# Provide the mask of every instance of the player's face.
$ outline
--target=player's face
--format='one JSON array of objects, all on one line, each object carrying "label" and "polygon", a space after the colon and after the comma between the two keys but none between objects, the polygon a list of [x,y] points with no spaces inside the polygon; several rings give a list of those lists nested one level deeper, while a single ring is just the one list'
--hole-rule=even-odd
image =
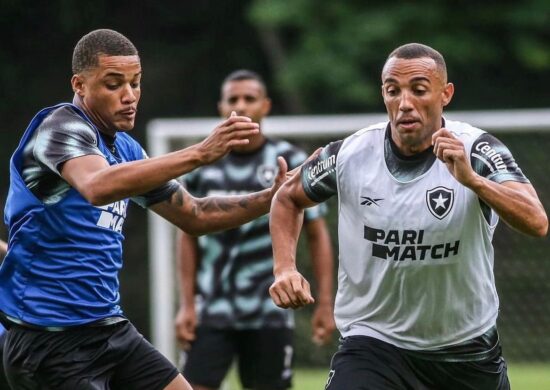
[{"label": "player's face", "polygon": [[260,123],[263,118],[268,115],[271,107],[271,100],[266,96],[266,92],[261,83],[256,80],[240,80],[236,81],[230,81],[224,84],[222,88],[221,99],[218,104],[218,108],[221,116],[225,118],[229,116],[233,110],[239,115],[250,117],[253,122]]},{"label": "player's face", "polygon": [[434,60],[430,58],[404,59],[393,57],[386,62],[382,74],[382,94],[389,117],[392,134],[392,138],[403,153],[410,154],[421,152],[431,145],[431,135],[441,127],[443,109],[451,100],[454,90],[453,84],[447,83],[445,73],[438,68]]},{"label": "player's face", "polygon": [[136,112],[141,93],[140,84],[142,71],[139,56],[107,56],[101,55],[96,68],[86,71],[79,75],[74,75],[72,81],[73,89],[77,95],[78,101],[87,114],[102,131],[113,134],[117,131],[130,131],[134,126]]}]

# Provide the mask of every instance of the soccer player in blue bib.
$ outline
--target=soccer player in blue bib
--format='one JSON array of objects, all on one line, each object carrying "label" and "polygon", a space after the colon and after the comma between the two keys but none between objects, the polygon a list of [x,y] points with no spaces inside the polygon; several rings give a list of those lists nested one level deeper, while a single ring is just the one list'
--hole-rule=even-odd
[{"label": "soccer player in blue bib", "polygon": [[[291,387],[293,348],[293,312],[276,307],[267,292],[273,280],[272,266],[273,260],[268,216],[263,216],[237,228],[196,238],[183,233],[180,242],[180,308],[176,321],[176,333],[183,347],[184,374],[195,390],[218,389],[233,361],[237,361],[239,374],[243,388],[271,390],[284,389]],[[261,131],[250,138],[250,143],[233,149],[229,154],[215,163],[198,169],[184,176],[187,189],[195,196],[210,196],[214,194],[244,194],[270,187],[277,171],[277,156],[283,156],[291,169],[297,167],[307,158],[306,153],[286,141],[269,138]],[[314,340],[323,344],[329,340],[335,327],[333,316],[333,260],[329,234],[324,217],[324,204],[306,210],[304,228],[317,281],[316,307],[312,319]],[[247,70],[237,70],[228,75],[222,83],[218,109],[221,117],[228,117],[232,111],[247,117],[260,124],[272,107],[264,81],[257,73]]]},{"label": "soccer player in blue bib", "polygon": [[340,261],[335,309],[336,324],[342,336],[340,347],[332,359],[327,390],[391,389],[507,390],[510,386],[496,328],[499,305],[493,273],[494,255],[491,240],[499,218],[520,232],[539,237],[547,235],[548,219],[535,190],[518,166],[507,147],[491,135],[466,123],[448,120],[443,117],[443,109],[451,100],[455,86],[448,82],[445,61],[439,52],[425,45],[412,43],[399,47],[389,55],[382,71],[382,95],[390,121],[371,125],[342,140],[330,144],[286,183],[276,195],[271,212],[275,281],[270,292],[275,302],[282,307],[301,307],[312,300],[308,286],[296,268],[294,258],[299,216],[303,209],[337,194],[339,202],[339,239]]},{"label": "soccer player in blue bib", "polygon": [[120,306],[118,273],[122,265],[122,231],[129,200],[148,208],[191,234],[201,234],[237,226],[268,212],[272,196],[286,175],[286,164],[282,158],[273,187],[250,195],[198,199],[191,196],[174,179],[198,167],[215,161],[237,146],[249,143],[248,138],[260,130],[249,118],[233,115],[222,123],[202,142],[179,151],[149,159],[139,144],[126,133],[133,128],[141,92],[140,87],[142,72],[138,51],[126,37],[112,30],[94,30],[81,38],[73,52],[71,85],[74,92],[73,102],[46,108],[35,115],[10,161],[10,186],[4,215],[9,229],[9,251],[0,269],[0,318],[9,329],[5,345],[4,365],[10,385],[15,389],[94,390],[98,389],[189,390],[189,384],[170,362],[150,345],[124,316]]}]

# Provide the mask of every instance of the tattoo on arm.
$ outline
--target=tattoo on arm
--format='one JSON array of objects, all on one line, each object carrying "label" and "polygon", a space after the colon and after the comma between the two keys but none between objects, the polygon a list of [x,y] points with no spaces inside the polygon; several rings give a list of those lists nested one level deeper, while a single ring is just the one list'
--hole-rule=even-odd
[{"label": "tattoo on arm", "polygon": [[204,212],[213,212],[218,211],[229,212],[236,208],[249,209],[252,203],[259,199],[264,195],[257,193],[252,194],[243,196],[212,197],[209,197],[198,199],[197,205],[200,210]]},{"label": "tattoo on arm", "polygon": [[170,198],[168,201],[169,204],[179,206],[183,206],[184,200],[184,192],[182,187],[180,187]]},{"label": "tattoo on arm", "polygon": [[192,197],[181,185],[177,191],[173,194],[169,200],[167,200],[168,204],[178,207],[182,207],[186,204],[190,204],[192,216],[197,216],[199,211],[197,202],[194,202]]},{"label": "tattoo on arm", "polygon": [[262,202],[263,197],[267,203],[271,200],[266,198],[266,193],[262,192],[239,196],[213,196],[201,198],[196,198],[192,196],[181,186],[167,201],[169,205],[177,207],[185,207],[190,209],[192,215],[196,217],[203,213],[209,214],[219,212],[229,214],[238,209],[242,209],[247,210],[252,208]]}]

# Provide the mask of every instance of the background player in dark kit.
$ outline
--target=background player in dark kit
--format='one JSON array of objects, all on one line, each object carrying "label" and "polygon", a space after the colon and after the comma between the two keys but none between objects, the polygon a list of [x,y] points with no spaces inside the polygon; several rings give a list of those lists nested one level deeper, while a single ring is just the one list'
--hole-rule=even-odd
[{"label": "background player in dark kit", "polygon": [[[197,239],[185,234],[181,237],[179,254],[181,294],[180,308],[176,321],[177,336],[184,347],[184,374],[195,389],[215,389],[219,387],[233,360],[237,358],[241,382],[245,388],[260,389],[284,389],[290,386],[292,372],[291,368],[293,349],[292,337],[293,317],[291,312],[274,306],[267,290],[273,281],[272,267],[273,263],[268,216],[263,216],[240,227]],[[276,156],[283,156],[291,168],[299,166],[307,156],[303,151],[285,141],[268,138],[261,132],[250,137],[250,143],[233,149],[226,157],[207,167],[202,168],[184,176],[187,189],[196,196],[206,196],[216,194],[244,194],[270,187],[276,171]],[[325,211],[323,205],[306,211],[305,230],[318,284],[317,304],[312,320],[314,341],[322,344],[329,340],[335,327],[332,311],[332,294],[333,261],[329,234],[323,216]],[[226,117],[233,111],[248,117],[259,124],[272,108],[265,84],[259,75],[249,70],[237,70],[226,77],[221,86],[221,93],[218,109],[221,116]]]}]

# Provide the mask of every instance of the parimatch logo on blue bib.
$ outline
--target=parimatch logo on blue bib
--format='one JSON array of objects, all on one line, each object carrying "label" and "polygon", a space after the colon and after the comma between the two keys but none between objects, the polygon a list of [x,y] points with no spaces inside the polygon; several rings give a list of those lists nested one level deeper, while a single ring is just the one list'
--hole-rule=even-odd
[{"label": "parimatch logo on blue bib", "polygon": [[121,233],[124,222],[126,217],[127,207],[127,200],[122,200],[103,206],[98,206],[98,208],[102,210],[99,218],[97,222],[97,226],[98,226],[112,230],[116,232]]}]

